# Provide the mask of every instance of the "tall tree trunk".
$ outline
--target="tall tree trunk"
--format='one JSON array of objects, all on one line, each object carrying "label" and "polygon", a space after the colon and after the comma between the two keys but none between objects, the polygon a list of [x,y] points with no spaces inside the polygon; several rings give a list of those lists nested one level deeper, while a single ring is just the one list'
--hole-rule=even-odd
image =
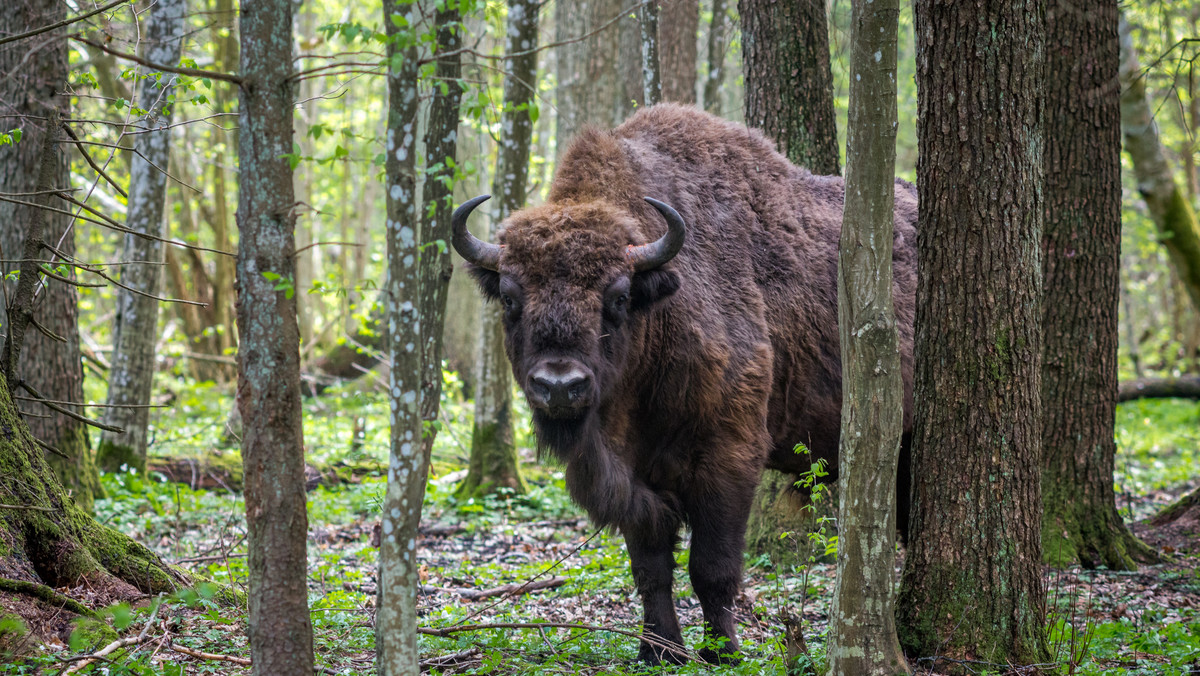
[{"label": "tall tree trunk", "polygon": [[697,54],[697,34],[699,26],[699,0],[660,0],[658,16],[658,50],[660,67],[662,100],[688,104],[696,104]]},{"label": "tall tree trunk", "polygon": [[416,540],[429,462],[423,451],[422,393],[424,341],[432,329],[422,316],[421,266],[422,228],[417,196],[416,165],[419,102],[419,38],[432,32],[429,1],[390,0],[384,4],[384,22],[388,32],[388,99],[386,160],[387,274],[384,295],[388,353],[391,360],[389,393],[391,411],[390,458],[387,486],[382,506],[376,627],[376,663],[379,676],[419,675],[416,599],[419,582]]},{"label": "tall tree trunk", "polygon": [[1117,511],[1113,486],[1117,368],[1121,202],[1117,11],[1116,0],[1051,0],[1047,21],[1045,199],[1043,332],[1042,407],[1043,556],[1059,567],[1077,563],[1093,568],[1102,565],[1115,570],[1136,570],[1136,560],[1153,560],[1153,552],[1129,533]]},{"label": "tall tree trunk", "polygon": [[594,32],[590,37],[562,46],[558,53],[558,71],[557,107],[559,112],[556,133],[556,158],[561,157],[570,142],[585,125],[590,123],[609,129],[623,120],[627,105],[620,68],[621,40],[620,22],[627,0],[591,0],[582,4],[567,2],[556,3],[555,17],[556,41],[573,40]]},{"label": "tall tree trunk", "polygon": [[662,78],[659,55],[659,10],[658,3],[653,0],[642,5],[639,14],[639,23],[641,39],[640,47],[642,71],[642,99],[643,105],[650,106],[658,103],[663,100]]},{"label": "tall tree trunk", "polygon": [[[67,29],[60,29],[0,47],[0,107],[7,116],[6,128],[18,127],[24,132],[20,142],[0,149],[0,193],[27,193],[35,190],[45,135],[61,133],[46,127],[50,109],[66,112],[69,101],[61,93],[67,82]],[[34,301],[35,320],[48,331],[33,330],[25,336],[20,360],[15,366],[20,377],[49,400],[83,402],[83,378],[77,322],[77,295],[75,286],[45,278]],[[101,491],[86,427],[78,421],[35,403],[23,407],[34,415],[27,420],[34,437],[64,454],[48,454],[47,460],[82,507],[91,512],[94,497]],[[16,0],[0,4],[0,26],[30,28],[52,24],[65,18],[67,6],[55,0]],[[0,258],[20,257],[33,208],[0,201]],[[43,240],[73,263],[75,252],[75,228],[68,229],[71,219],[62,214],[46,213]],[[70,180],[67,158],[64,152],[56,152],[55,188],[69,188]],[[46,249],[37,257],[65,261]],[[8,282],[6,291],[11,298],[16,283]],[[8,318],[0,315],[0,326],[8,327]],[[63,202],[50,205],[63,208]],[[71,411],[83,413],[72,405]],[[75,276],[72,268],[66,276]]]},{"label": "tall tree trunk", "polygon": [[[747,123],[762,129],[793,162],[820,174],[839,174],[839,160],[824,0],[739,0],[738,8],[741,15],[743,55],[746,78],[745,112]],[[794,477],[766,469],[757,488],[747,528],[746,540],[749,551],[790,558],[792,548],[780,548],[779,534],[786,531],[805,533],[812,529],[813,519],[796,508],[797,501],[790,493]]]},{"label": "tall tree trunk", "polygon": [[840,165],[833,96],[825,0],[739,0],[745,80],[745,118],[748,125],[763,130],[792,162],[817,174],[838,175]]},{"label": "tall tree trunk", "polygon": [[292,4],[290,0],[263,0],[242,5],[240,16],[241,27],[239,121],[237,320],[241,343],[238,352],[239,377],[237,403],[244,425],[242,443],[249,560],[249,635],[255,675],[310,674],[313,669],[312,629],[307,602],[307,522],[299,370],[299,334],[295,293],[295,203],[292,168],[284,155],[292,152],[294,92],[292,84]]},{"label": "tall tree trunk", "polygon": [[897,638],[894,611],[896,589],[894,584],[896,480],[904,419],[904,394],[893,291],[894,176],[897,115],[896,65],[899,0],[855,0],[852,5],[850,82],[845,199],[838,262],[838,321],[841,350],[843,398],[839,452],[840,484],[838,567],[830,624],[828,655],[830,676],[890,676],[910,672]]},{"label": "tall tree trunk", "polygon": [[914,390],[913,501],[910,536],[897,611],[901,642],[911,656],[980,660],[1001,668],[1046,662],[1049,654],[1044,640],[1045,594],[1041,576],[1040,412],[1041,366],[1041,263],[1043,160],[1044,6],[1040,0],[970,4],[916,0],[920,212]]},{"label": "tall tree trunk", "polygon": [[708,70],[704,83],[704,94],[703,103],[706,111],[717,115],[721,113],[722,100],[720,95],[725,75],[725,53],[728,46],[728,33],[725,0],[712,0],[712,16],[708,36]]},{"label": "tall tree trunk", "polygon": [[[481,308],[480,342],[475,399],[475,415],[468,475],[459,489],[463,495],[493,492],[500,487],[523,492],[525,487],[519,468],[519,458],[514,444],[512,424],[512,377],[505,351],[501,306],[495,302],[485,302]],[[493,192],[497,197],[491,219],[494,231],[513,212],[525,206],[529,159],[533,127],[528,108],[533,102],[534,93],[524,84],[537,80],[537,59],[534,53],[510,59],[505,68],[510,75],[506,80],[501,127],[503,131],[493,179]],[[536,46],[538,41],[537,0],[510,0],[505,53],[514,53],[516,45]],[[490,234],[484,231],[480,236],[486,240]]]},{"label": "tall tree trunk", "polygon": [[1132,163],[1139,191],[1158,230],[1172,266],[1187,290],[1194,308],[1200,311],[1200,223],[1185,193],[1178,185],[1167,161],[1147,96],[1145,82],[1132,41],[1131,30],[1122,17],[1120,31],[1120,65],[1119,69],[1121,129],[1124,137],[1124,147]]},{"label": "tall tree trunk", "polygon": [[[108,471],[116,471],[124,465],[144,472],[146,459],[148,414],[155,367],[154,352],[157,335],[158,301],[151,297],[157,294],[163,251],[162,242],[126,234],[121,261],[143,261],[148,264],[124,265],[119,272],[123,287],[116,290],[116,312],[113,331],[113,350],[108,382],[107,404],[114,407],[105,410],[104,423],[125,429],[123,433],[103,431],[97,450],[97,465]],[[161,238],[168,177],[155,167],[168,167],[173,106],[169,105],[177,76],[151,71],[139,83],[138,106],[147,111],[145,127],[158,130],[136,135],[135,143],[139,153],[133,155],[126,226],[135,231]],[[153,63],[174,64],[179,61],[186,6],[185,0],[160,0],[150,9],[146,57]]]}]

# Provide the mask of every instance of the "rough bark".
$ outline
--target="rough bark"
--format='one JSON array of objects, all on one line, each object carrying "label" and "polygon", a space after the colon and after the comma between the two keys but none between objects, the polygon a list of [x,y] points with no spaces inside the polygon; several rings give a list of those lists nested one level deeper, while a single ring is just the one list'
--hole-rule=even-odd
[{"label": "rough bark", "polygon": [[[5,128],[22,128],[21,142],[0,148],[0,193],[34,192],[45,135],[59,132],[48,127],[49,110],[67,111],[69,99],[60,93],[67,83],[67,31],[65,27],[41,35],[0,46],[0,113],[6,114]],[[24,338],[21,359],[15,364],[20,377],[50,400],[83,402],[83,379],[77,322],[77,294],[74,286],[45,278],[35,298],[35,320],[60,340],[54,339],[39,330],[30,330]],[[35,437],[66,455],[48,454],[47,459],[81,506],[90,511],[94,497],[101,492],[86,427],[79,421],[31,403],[23,408],[43,417],[28,417],[28,424]],[[24,28],[48,25],[66,18],[67,6],[53,0],[16,0],[0,4],[0,26]],[[32,215],[32,207],[4,202],[0,206],[0,258],[19,258]],[[45,213],[44,240],[70,259],[75,255],[75,229],[64,214]],[[66,152],[55,152],[54,187],[69,188],[70,179]],[[64,260],[43,249],[38,258]],[[15,286],[11,281],[6,289],[11,298]],[[75,279],[74,269],[68,268],[66,276]],[[0,316],[0,325],[7,326],[8,320]],[[78,407],[66,407],[78,414]]]},{"label": "rough bark", "polygon": [[658,15],[658,51],[660,67],[662,100],[687,104],[696,104],[697,54],[697,34],[699,26],[699,0],[660,0]]},{"label": "rough bark", "polygon": [[1041,574],[1040,413],[1041,359],[1041,244],[1043,213],[1043,90],[1045,36],[1041,0],[1011,3],[992,0],[976,5],[922,0],[916,1],[919,167],[918,280],[914,388],[913,501],[910,538],[896,614],[901,642],[910,656],[976,660],[1005,667],[1047,662],[1048,652],[1044,639],[1045,597]]},{"label": "rough bark", "polygon": [[132,600],[143,595],[172,591],[190,582],[185,574],[171,568],[157,556],[130,538],[97,522],[70,497],[46,461],[25,423],[21,421],[5,380],[0,375],[0,493],[6,506],[0,509],[0,578],[42,585],[46,588],[73,588],[86,584],[93,599],[101,604]]},{"label": "rough bark", "polygon": [[657,2],[651,1],[643,4],[639,12],[639,24],[641,39],[640,47],[642,71],[642,104],[647,106],[657,104],[663,100],[662,78],[659,55],[659,7]]},{"label": "rough bark", "polygon": [[703,104],[706,111],[720,116],[722,103],[720,94],[725,75],[725,53],[728,46],[728,33],[725,0],[712,0],[712,16],[709,29],[707,46],[708,50],[708,69],[704,82]]},{"label": "rough bark", "polygon": [[[586,124],[592,123],[604,128],[614,127],[624,118],[627,105],[620,69],[621,32],[618,20],[588,38],[559,47],[557,69],[558,82],[557,101],[556,158],[561,156],[569,143]],[[627,9],[626,0],[590,0],[586,2],[562,2],[555,5],[556,41],[572,40],[593,32],[618,17]]]},{"label": "rough bark", "polygon": [[852,4],[849,106],[845,198],[838,262],[838,324],[841,349],[843,397],[839,452],[840,482],[838,565],[827,652],[830,676],[889,676],[910,672],[897,638],[894,614],[896,589],[894,584],[896,479],[903,426],[904,395],[893,294],[892,256],[897,110],[896,71],[899,0],[855,0]]},{"label": "rough bark", "polygon": [[244,423],[242,447],[248,532],[249,596],[249,635],[255,674],[310,674],[313,668],[312,628],[307,603],[307,523],[299,368],[299,333],[295,295],[295,202],[292,170],[285,155],[293,150],[293,88],[288,79],[292,72],[292,3],[288,0],[266,0],[242,5],[240,16],[240,73],[244,80],[239,97],[237,319],[239,335],[237,404]]},{"label": "rough bark", "polygon": [[791,161],[818,174],[838,174],[840,165],[833,98],[827,23],[824,0],[739,0],[745,85],[745,123],[764,131]]},{"label": "rough bark", "polygon": [[[123,265],[120,270],[121,288],[116,289],[116,312],[113,331],[113,350],[108,380],[107,404],[117,406],[105,410],[104,423],[125,429],[123,433],[103,431],[97,449],[96,464],[107,471],[118,471],[123,465],[144,471],[147,443],[148,407],[155,368],[154,351],[157,334],[158,301],[151,297],[158,293],[163,247],[162,242],[126,234],[120,261],[146,261],[147,265]],[[168,167],[173,106],[169,101],[177,75],[149,71],[139,83],[138,107],[148,111],[142,125],[155,131],[138,134],[134,142],[139,154],[133,154],[128,204],[125,225],[135,231],[161,238],[167,186],[167,175],[154,167]],[[153,63],[172,64],[179,62],[186,4],[183,0],[160,0],[150,8],[146,56]]]},{"label": "rough bark", "polygon": [[418,36],[433,30],[427,1],[392,0],[384,4],[384,22],[388,32],[388,88],[387,139],[385,169],[387,186],[386,226],[388,278],[383,292],[390,363],[390,455],[387,486],[382,507],[376,626],[376,663],[379,676],[419,675],[416,602],[419,581],[416,539],[428,468],[428,459],[423,452],[422,383],[424,372],[422,344],[431,329],[421,315],[421,267],[422,229],[416,191],[417,117],[420,104]]},{"label": "rough bark", "polygon": [[1154,560],[1153,552],[1129,532],[1117,511],[1113,486],[1117,368],[1121,202],[1117,0],[1051,0],[1047,15],[1045,194],[1042,402],[1043,555],[1052,565],[1065,566],[1077,563],[1090,568],[1102,565],[1115,570],[1136,570],[1137,562]]},{"label": "rough bark", "polygon": [[420,257],[420,311],[423,328],[422,345],[421,413],[425,425],[423,452],[428,459],[436,435],[442,385],[443,330],[449,284],[453,270],[451,255],[451,215],[454,208],[452,189],[457,171],[456,159],[460,105],[462,96],[461,54],[453,53],[461,47],[461,16],[456,9],[437,9],[434,19],[437,27],[436,53],[449,52],[449,56],[436,56],[434,92],[425,134],[426,170],[423,182],[423,201],[426,218],[422,224]]},{"label": "rough bark", "polygon": [[1124,138],[1124,148],[1131,160],[1139,191],[1158,230],[1172,266],[1188,293],[1194,308],[1200,311],[1200,223],[1184,190],[1180,188],[1168,163],[1153,115],[1153,110],[1147,98],[1145,79],[1142,75],[1129,24],[1122,18],[1120,28],[1120,65],[1119,69],[1121,130]]},{"label": "rough bark", "polygon": [[[485,302],[481,309],[479,354],[475,398],[475,414],[468,474],[459,490],[464,495],[490,493],[501,487],[524,493],[525,486],[519,467],[519,457],[514,443],[512,424],[512,375],[505,351],[501,307],[496,302]],[[493,178],[494,205],[491,221],[498,227],[509,215],[525,206],[533,123],[527,111],[535,93],[521,83],[537,81],[537,56],[531,54],[513,59],[504,67],[511,74],[506,80],[501,127],[503,131]],[[509,5],[506,52],[513,53],[515,44],[537,46],[538,20],[536,0],[512,0]],[[480,236],[486,240],[490,234],[484,231]]]}]

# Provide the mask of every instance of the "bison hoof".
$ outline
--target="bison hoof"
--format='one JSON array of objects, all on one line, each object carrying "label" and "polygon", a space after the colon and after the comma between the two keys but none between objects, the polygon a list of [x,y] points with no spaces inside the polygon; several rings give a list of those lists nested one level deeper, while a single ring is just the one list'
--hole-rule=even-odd
[{"label": "bison hoof", "polygon": [[688,659],[681,646],[668,647],[661,645],[651,645],[642,641],[638,654],[638,659],[647,664],[654,666],[662,664],[681,665],[686,663]]}]

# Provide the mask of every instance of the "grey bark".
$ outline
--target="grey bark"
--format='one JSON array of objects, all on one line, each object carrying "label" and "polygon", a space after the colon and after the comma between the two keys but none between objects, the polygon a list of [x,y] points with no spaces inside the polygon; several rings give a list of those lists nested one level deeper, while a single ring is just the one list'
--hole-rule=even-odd
[{"label": "grey bark", "polygon": [[641,56],[643,91],[642,96],[643,104],[648,106],[659,103],[663,99],[661,72],[659,57],[659,10],[658,3],[654,1],[649,1],[642,6],[639,13],[639,23],[641,38],[640,52]]},{"label": "grey bark", "polygon": [[[147,265],[123,265],[120,271],[120,281],[127,288],[116,289],[116,312],[113,331],[113,350],[108,382],[107,404],[120,407],[105,409],[104,423],[125,429],[123,433],[103,431],[97,451],[97,465],[108,471],[116,471],[124,464],[143,472],[145,465],[149,408],[125,408],[130,405],[143,406],[149,403],[154,375],[154,350],[157,333],[158,301],[150,297],[158,293],[163,249],[162,242],[126,234],[121,261],[146,261]],[[134,143],[138,153],[133,154],[126,224],[129,229],[161,238],[167,188],[167,176],[156,167],[168,167],[173,107],[168,101],[178,76],[150,70],[139,83],[138,106],[147,112],[142,126],[158,130],[136,135]],[[151,7],[146,32],[146,58],[155,63],[174,64],[179,60],[184,26],[185,0],[160,0]]]},{"label": "grey bark", "polygon": [[712,0],[712,17],[709,29],[707,46],[708,50],[708,71],[705,77],[704,86],[703,104],[706,111],[715,114],[720,114],[722,102],[720,96],[725,74],[725,53],[728,47],[728,32],[725,0]]},{"label": "grey bark", "polygon": [[[33,192],[37,184],[44,138],[61,130],[48,126],[51,108],[65,114],[70,102],[62,93],[67,81],[68,55],[66,36],[71,27],[64,27],[27,39],[0,45],[0,115],[5,115],[5,129],[22,128],[23,136],[19,143],[0,148],[0,193]],[[21,359],[15,363],[20,377],[49,400],[83,402],[83,379],[77,322],[77,288],[65,283],[44,278],[34,297],[33,311],[36,321],[48,331],[29,330],[23,339]],[[101,492],[85,424],[36,404],[24,403],[19,408],[38,415],[25,418],[34,438],[61,451],[67,458],[48,452],[46,459],[81,506],[90,511],[93,497]],[[13,32],[49,25],[66,18],[66,5],[54,0],[15,0],[0,4],[0,25]],[[33,213],[32,207],[0,201],[0,258],[20,258]],[[75,254],[75,228],[64,214],[45,213],[43,239],[63,256],[43,248],[37,258],[71,262]],[[66,145],[54,152],[53,188],[68,188],[70,180]],[[16,289],[12,281],[4,283],[10,299]],[[49,206],[67,208],[66,203],[54,198]],[[0,315],[0,327],[7,328],[8,319]],[[66,275],[75,279],[75,272],[68,267]],[[84,412],[75,407],[66,407],[79,415]]]},{"label": "grey bark", "polygon": [[595,31],[614,19],[620,19],[585,39],[565,45],[559,49],[557,73],[558,77],[557,106],[559,113],[556,132],[556,158],[560,157],[569,143],[585,124],[592,123],[604,128],[611,128],[623,119],[628,106],[620,70],[621,38],[621,16],[628,0],[584,0],[579,2],[560,2],[555,5],[556,41],[571,40]]},{"label": "grey bark", "polygon": [[[390,456],[387,486],[382,506],[376,626],[376,663],[379,676],[419,675],[416,599],[419,583],[416,539],[429,462],[423,451],[422,393],[424,342],[429,330],[421,311],[421,223],[416,190],[417,125],[420,105],[418,36],[431,31],[432,15],[428,0],[413,2],[391,0],[384,4],[384,22],[388,32],[388,100],[386,159],[386,230],[388,275],[383,297],[390,368]],[[405,28],[400,31],[392,17],[403,17]]]},{"label": "grey bark", "polygon": [[888,676],[910,672],[897,638],[894,615],[896,589],[894,585],[896,473],[903,426],[904,395],[893,294],[892,258],[897,104],[896,78],[898,0],[856,0],[852,3],[849,108],[844,212],[839,250],[838,279],[839,332],[842,357],[843,399],[839,454],[840,486],[838,565],[827,652],[830,676]]},{"label": "grey bark", "polygon": [[[504,333],[499,302],[485,302],[481,308],[478,369],[476,381],[475,414],[468,474],[461,488],[462,493],[490,492],[502,487],[520,491],[524,490],[512,428],[512,377],[504,346]],[[506,79],[499,151],[493,178],[494,207],[491,220],[496,231],[507,216],[525,205],[533,125],[528,109],[535,93],[522,83],[537,81],[537,55],[531,54],[510,60],[505,67],[510,76]],[[538,2],[534,0],[511,0],[509,8],[505,53],[515,53],[517,44],[536,48],[538,40]],[[489,232],[482,232],[481,237],[488,239]]]},{"label": "grey bark", "polygon": [[311,674],[313,669],[312,630],[307,601],[307,523],[299,368],[299,333],[295,292],[295,201],[292,169],[284,155],[292,152],[294,90],[288,79],[292,72],[292,3],[288,0],[264,0],[243,4],[240,13],[240,68],[238,156],[239,160],[237,224],[240,238],[236,266],[239,383],[236,400],[244,423],[242,450],[249,553],[249,635],[255,675]]}]

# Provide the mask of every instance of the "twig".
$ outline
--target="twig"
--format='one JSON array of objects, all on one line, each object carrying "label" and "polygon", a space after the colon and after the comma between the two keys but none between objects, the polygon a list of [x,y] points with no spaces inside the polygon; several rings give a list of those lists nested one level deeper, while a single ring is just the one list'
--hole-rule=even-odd
[{"label": "twig", "polygon": [[58,511],[52,508],[29,505],[18,505],[0,504],[0,509],[26,510],[30,510],[48,512],[52,513]]},{"label": "twig", "polygon": [[[72,458],[64,452],[42,441],[36,437],[32,437],[35,443],[42,448],[63,458],[68,460],[72,460]],[[23,412],[22,410],[22,414],[34,417],[43,417],[48,418],[52,416]]]},{"label": "twig", "polygon": [[176,645],[172,639],[167,645],[168,649],[199,659],[214,661],[220,661],[227,662],[243,666],[252,666],[252,660],[245,658],[229,655],[208,653],[178,645]]},{"label": "twig", "polygon": [[337,241],[323,241],[319,242],[314,242],[298,249],[293,255],[294,256],[299,254],[311,248],[324,245],[339,245],[355,247],[359,247],[364,246],[360,243]]},{"label": "twig", "polygon": [[[149,630],[154,623],[160,608],[167,604],[160,602],[153,610],[140,633],[134,637],[129,637],[115,641],[96,652],[89,655],[62,672],[61,676],[76,673],[97,660],[102,658],[121,648],[143,642],[147,637]],[[160,600],[163,594],[159,594]]]},{"label": "twig", "polygon": [[0,45],[27,38],[87,19],[94,15],[108,10],[120,4],[127,2],[129,0],[115,0],[110,3],[85,14],[63,20],[47,26],[42,27],[20,34],[3,38],[0,38]]},{"label": "twig", "polygon": [[453,588],[442,588],[423,585],[421,590],[423,594],[440,591],[457,594],[466,600],[475,601],[501,596],[515,596],[524,594],[529,592],[555,588],[565,585],[569,579],[565,577],[554,577],[547,580],[539,581],[532,581],[521,583],[511,583],[487,589]]},{"label": "twig", "polygon": [[104,430],[120,434],[125,432],[124,428],[107,425],[98,421],[87,418],[55,404],[51,403],[41,395],[27,383],[22,380],[17,385],[23,388],[36,398],[39,403],[61,414],[71,418],[79,422]]},{"label": "twig", "polygon": [[159,71],[173,73],[191,77],[213,79],[228,82],[239,86],[243,85],[243,80],[239,75],[215,71],[166,65],[153,62],[136,55],[118,51],[78,35],[72,35],[71,38],[100,50],[115,57],[127,60]]},{"label": "twig", "polygon": [[152,404],[104,404],[62,401],[54,400],[44,400],[18,395],[13,395],[13,399],[46,403],[52,403],[60,405],[84,407],[115,408],[168,408],[171,406],[167,404],[156,405]]},{"label": "twig", "polygon": [[465,662],[473,661],[479,658],[482,651],[477,647],[473,647],[469,649],[446,655],[427,658],[419,661],[419,665],[422,671],[424,671],[436,668],[443,669],[450,667],[458,666]]},{"label": "twig", "polygon": [[83,143],[70,127],[66,123],[62,123],[62,128],[72,140],[88,164],[102,177],[108,182],[108,184],[122,196],[128,199],[128,194],[110,177],[105,172],[91,157],[87,151]]}]

